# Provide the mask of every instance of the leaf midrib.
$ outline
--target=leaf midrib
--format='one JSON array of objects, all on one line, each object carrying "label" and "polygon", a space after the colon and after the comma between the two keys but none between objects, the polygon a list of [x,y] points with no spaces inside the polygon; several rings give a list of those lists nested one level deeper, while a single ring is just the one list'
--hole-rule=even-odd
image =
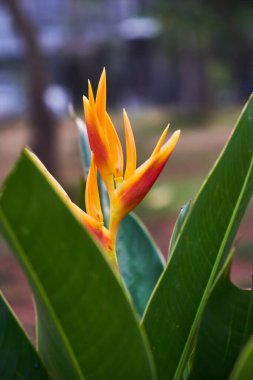
[{"label": "leaf midrib", "polygon": [[244,183],[240,192],[237,200],[236,205],[233,210],[232,216],[229,224],[227,228],[220,246],[220,248],[211,272],[207,285],[202,297],[194,319],[189,333],[186,342],[185,347],[180,358],[173,380],[179,380],[181,376],[182,367],[185,360],[185,357],[192,340],[195,330],[195,326],[199,319],[200,314],[201,314],[203,309],[206,302],[206,296],[209,291],[209,289],[214,277],[221,257],[230,231],[235,219],[239,206],[241,200],[244,194],[244,191],[248,184],[253,166],[253,159],[252,157],[250,163]]},{"label": "leaf midrib", "polygon": [[80,379],[81,380],[85,380],[85,377],[78,362],[76,358],[72,347],[61,325],[60,321],[57,316],[54,312],[49,299],[46,295],[44,288],[37,276],[35,271],[33,267],[27,259],[26,257],[25,250],[14,232],[2,207],[0,207],[0,215],[2,219],[5,228],[6,228],[16,250],[20,252],[22,256],[22,261],[35,285],[36,283],[36,288],[41,297],[44,302],[58,332],[61,337],[69,356],[73,368]]}]

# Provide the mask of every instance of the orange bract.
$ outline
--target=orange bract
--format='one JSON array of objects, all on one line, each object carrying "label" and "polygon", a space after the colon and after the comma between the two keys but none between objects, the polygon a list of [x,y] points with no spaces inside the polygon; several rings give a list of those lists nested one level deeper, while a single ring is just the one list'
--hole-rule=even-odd
[{"label": "orange bract", "polygon": [[123,116],[126,145],[126,157],[125,172],[123,171],[124,163],[122,147],[117,133],[112,121],[106,110],[106,73],[104,68],[99,83],[95,101],[90,81],[88,84],[88,99],[84,96],[84,104],[85,118],[92,155],[91,166],[87,184],[86,201],[86,208],[88,213],[98,222],[103,223],[103,220],[95,176],[97,167],[106,186],[110,201],[110,217],[109,230],[112,246],[112,251],[115,252],[115,245],[118,226],[121,220],[132,210],[138,205],[150,189],[161,172],[174,149],[178,141],[180,135],[180,131],[176,131],[168,141],[164,144],[165,139],[168,131],[168,127],[166,127],[149,159],[138,168],[136,170],[136,150],[134,137],[130,121],[125,110],[123,110]]},{"label": "orange bract", "polygon": [[87,213],[90,215],[99,222],[103,223],[103,216],[101,208],[99,193],[97,181],[97,168],[95,164],[94,157],[92,153],[91,160],[90,169],[88,175],[86,186],[85,195],[85,205]]},{"label": "orange bract", "polygon": [[126,145],[126,167],[125,172],[124,179],[126,179],[131,176],[134,172],[136,168],[136,159],[137,161],[136,154],[136,149],[134,137],[131,125],[126,112],[127,111],[123,110],[123,116],[125,133]]}]

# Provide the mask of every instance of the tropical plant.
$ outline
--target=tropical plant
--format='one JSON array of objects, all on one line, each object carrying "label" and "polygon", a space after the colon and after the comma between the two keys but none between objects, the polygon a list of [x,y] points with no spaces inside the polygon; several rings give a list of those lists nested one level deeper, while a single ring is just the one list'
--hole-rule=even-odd
[{"label": "tropical plant", "polygon": [[247,103],[225,148],[192,204],[186,204],[181,210],[171,238],[168,264],[164,262],[159,250],[138,218],[129,212],[140,202],[157,178],[174,149],[179,137],[178,131],[165,144],[166,128],[149,159],[136,170],[136,150],[130,122],[125,111],[123,115],[126,140],[126,164],[123,163],[122,147],[112,122],[106,110],[106,77],[103,71],[95,100],[89,83],[89,98],[84,98],[85,117],[86,125],[78,118],[74,116],[79,127],[83,158],[87,175],[85,194],[86,212],[72,202],[66,193],[32,152],[25,149],[13,170],[3,185],[0,196],[0,230],[10,244],[32,288],[36,310],[36,329],[37,347],[33,347],[3,296],[0,300],[0,378],[4,380],[23,379],[31,380],[130,379],[251,379],[253,375],[252,360],[253,311],[252,306],[252,292],[235,287],[230,280],[230,267],[233,255],[233,240],[253,192],[253,96]]}]

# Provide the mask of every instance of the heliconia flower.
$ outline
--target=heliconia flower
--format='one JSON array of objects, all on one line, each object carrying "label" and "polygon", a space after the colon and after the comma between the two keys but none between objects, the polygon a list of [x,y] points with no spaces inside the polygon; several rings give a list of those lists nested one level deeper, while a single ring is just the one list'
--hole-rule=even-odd
[{"label": "heliconia flower", "polygon": [[[90,81],[88,84],[88,98],[83,97],[86,124],[90,146],[92,153],[92,162],[90,172],[94,179],[97,167],[106,186],[110,201],[110,216],[109,229],[112,247],[112,251],[115,252],[116,236],[119,224],[124,217],[138,205],[150,189],[158,177],[175,148],[180,135],[180,131],[176,131],[166,143],[164,143],[168,131],[168,127],[166,127],[149,159],[136,169],[137,156],[134,137],[129,119],[125,110],[123,110],[123,115],[126,145],[126,162],[124,171],[123,151],[119,138],[112,122],[106,110],[106,75],[105,70],[103,70],[99,83],[95,101]],[[102,219],[98,190],[90,190],[86,196],[86,200],[89,199],[89,206],[86,207],[90,215],[98,222]],[[92,183],[89,188],[92,189]]]}]

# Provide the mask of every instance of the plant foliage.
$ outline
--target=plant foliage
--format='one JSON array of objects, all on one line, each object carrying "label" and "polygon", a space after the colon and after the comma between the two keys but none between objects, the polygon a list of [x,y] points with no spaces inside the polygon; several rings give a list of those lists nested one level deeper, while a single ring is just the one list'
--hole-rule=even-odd
[{"label": "plant foliage", "polygon": [[[26,149],[0,190],[0,228],[9,243],[31,286],[36,306],[37,349],[33,347],[2,296],[0,300],[0,378],[4,380],[32,379],[45,380],[153,379],[166,380],[192,379],[196,380],[213,379],[247,380],[253,377],[252,357],[253,349],[252,339],[253,327],[252,292],[236,288],[230,281],[227,260],[231,258],[231,246],[253,191],[253,96],[246,105],[226,146],[192,204],[184,207],[179,216],[170,245],[170,257],[165,269],[159,251],[138,219],[129,214],[121,224],[117,240],[117,253],[121,273],[115,272],[99,244],[86,229],[59,193],[36,157]],[[82,142],[83,156],[87,162],[87,138]],[[144,317],[139,320],[145,308]]]}]

